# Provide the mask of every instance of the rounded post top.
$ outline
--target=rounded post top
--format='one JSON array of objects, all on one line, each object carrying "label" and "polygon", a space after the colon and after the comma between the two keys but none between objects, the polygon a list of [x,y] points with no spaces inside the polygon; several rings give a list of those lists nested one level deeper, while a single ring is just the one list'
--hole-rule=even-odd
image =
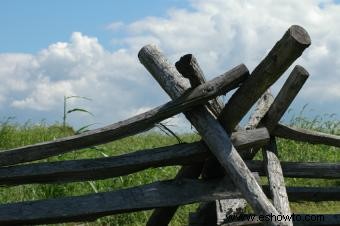
[{"label": "rounded post top", "polygon": [[289,29],[289,34],[298,42],[304,45],[308,45],[308,47],[311,43],[311,39],[307,31],[302,27],[298,25],[292,25]]},{"label": "rounded post top", "polygon": [[299,75],[301,76],[308,77],[309,77],[309,73],[308,72],[304,67],[300,65],[296,65],[293,70],[295,72]]}]

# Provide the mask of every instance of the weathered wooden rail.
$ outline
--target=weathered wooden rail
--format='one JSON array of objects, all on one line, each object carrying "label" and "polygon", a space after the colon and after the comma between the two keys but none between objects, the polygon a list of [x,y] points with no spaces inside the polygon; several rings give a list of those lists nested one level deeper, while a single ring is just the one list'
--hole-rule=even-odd
[{"label": "weathered wooden rail", "polygon": [[[340,163],[296,162],[280,162],[276,145],[276,137],[315,144],[321,144],[340,147],[340,136],[333,135],[282,125],[279,121],[309,76],[308,72],[301,66],[296,65],[275,99],[267,90],[303,52],[311,43],[308,33],[300,26],[295,25],[290,27],[284,35],[250,75],[244,64],[235,67],[210,81],[206,80],[196,58],[191,54],[183,56],[175,65],[170,64],[158,48],[151,45],[143,47],[138,55],[141,62],[173,100],[163,105],[141,114],[117,123],[81,134],[52,141],[13,149],[0,152],[0,186],[13,186],[37,183],[63,183],[102,179],[121,176],[156,167],[182,165],[175,179],[115,191],[54,199],[9,203],[0,205],[0,225],[42,224],[68,222],[91,221],[103,216],[127,212],[156,209],[146,224],[150,226],[155,225],[168,225],[178,206],[198,202],[202,203],[197,212],[190,217],[190,225],[257,225],[259,221],[223,222],[227,215],[237,214],[248,203],[257,215],[292,215],[288,201],[340,201],[340,187],[323,188],[315,187],[285,187],[284,177],[340,179]],[[93,159],[85,159],[39,163],[30,162],[116,140],[148,130],[161,121],[179,113],[183,113],[200,134],[202,141],[172,145],[163,147],[138,151],[124,155]],[[242,129],[238,123],[257,101],[257,106],[246,128]],[[322,225],[340,225],[339,215],[327,215],[325,222],[318,222]],[[308,225],[301,222],[273,221],[259,222],[268,225]],[[237,89],[224,106],[216,97]],[[251,160],[260,148],[263,152],[264,161]],[[258,176],[267,176],[269,183],[265,186],[259,185]]]}]

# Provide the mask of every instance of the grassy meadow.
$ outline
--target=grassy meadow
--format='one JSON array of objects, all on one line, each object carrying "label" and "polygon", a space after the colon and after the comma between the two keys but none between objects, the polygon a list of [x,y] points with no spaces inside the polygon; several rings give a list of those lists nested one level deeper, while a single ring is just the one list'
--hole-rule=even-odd
[{"label": "grassy meadow", "polygon": [[[160,180],[170,179],[174,177],[179,167],[164,167],[160,168],[147,170],[127,176],[95,181],[48,185],[26,185],[11,187],[0,187],[0,202],[3,203],[61,197],[108,191],[140,185]],[[42,162],[100,157],[118,155],[142,149],[174,144],[178,142],[176,138],[156,131],[152,131],[146,133],[130,137],[107,144],[77,151],[43,160]],[[54,139],[73,134],[73,130],[69,128],[64,132],[62,125],[48,125],[44,123],[36,124],[26,123],[25,125],[21,125],[8,121],[0,123],[0,149],[4,150],[16,147]],[[322,145],[314,145],[278,139],[278,146],[280,154],[280,159],[284,161],[307,161],[330,162],[340,162],[340,149]],[[99,219],[95,222],[86,223],[85,225],[144,225],[152,211],[144,211],[136,213],[122,214]],[[321,118],[316,118],[311,120],[301,117],[296,117],[289,123],[301,127],[332,133],[339,134],[339,122],[330,118],[326,120]],[[340,211],[340,202],[320,202],[316,203],[304,202],[290,204],[294,213],[335,213]],[[287,178],[286,183],[291,186],[340,186],[340,180],[301,179]],[[197,203],[180,208],[170,225],[176,226],[183,225],[187,225],[188,213],[195,210]],[[191,142],[199,139],[199,135],[194,134],[184,134],[179,137],[185,142]],[[262,159],[259,153],[255,158]]]}]

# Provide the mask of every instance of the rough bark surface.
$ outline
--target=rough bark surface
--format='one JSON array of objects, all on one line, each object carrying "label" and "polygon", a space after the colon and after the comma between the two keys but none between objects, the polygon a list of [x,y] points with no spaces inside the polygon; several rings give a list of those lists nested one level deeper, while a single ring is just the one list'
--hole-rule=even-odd
[{"label": "rough bark surface", "polygon": [[305,29],[296,25],[292,25],[286,32],[283,37],[279,40],[268,54],[254,70],[251,75],[231,97],[223,110],[221,114],[220,122],[227,128],[229,126],[232,130],[260,97],[288,68],[303,52],[311,43],[311,39]]},{"label": "rough bark surface", "polygon": [[340,136],[328,134],[316,131],[309,130],[281,124],[278,124],[273,131],[273,135],[282,138],[289,139],[297,141],[307,142],[313,144],[323,144],[332,146],[336,147],[340,147]]},{"label": "rough bark surface", "polygon": [[[275,207],[279,213],[283,215],[290,216],[291,214],[288,197],[280,161],[277,156],[277,148],[276,141],[274,137],[272,137],[269,144],[263,149],[263,154],[269,185],[272,200]],[[292,226],[293,224],[291,220],[287,220],[289,221],[284,221],[285,225]]]},{"label": "rough bark surface", "polygon": [[[207,145],[212,152],[231,177],[233,181],[253,208],[257,214],[264,214],[277,213],[277,211],[264,194],[261,188],[254,177],[251,173],[234,147],[231,143],[228,136],[222,127],[208,111],[203,107],[197,107],[192,110],[185,113],[186,116],[200,134]],[[141,62],[154,77],[171,98],[176,99],[186,91],[190,86],[187,81],[181,76],[174,66],[170,65],[165,58],[155,46],[151,46],[149,45],[142,48],[138,55]],[[280,222],[270,222],[271,225],[276,225]]]},{"label": "rough bark surface", "polygon": [[242,195],[235,188],[228,178],[207,182],[196,180],[184,179],[178,180],[158,182],[133,188],[124,189],[116,191],[73,197],[15,203],[0,205],[0,225],[6,225],[10,224],[15,225],[40,224],[65,222],[86,221],[95,220],[96,218],[119,213],[151,209],[157,207],[188,204],[195,202],[213,200],[223,198],[234,198]]}]

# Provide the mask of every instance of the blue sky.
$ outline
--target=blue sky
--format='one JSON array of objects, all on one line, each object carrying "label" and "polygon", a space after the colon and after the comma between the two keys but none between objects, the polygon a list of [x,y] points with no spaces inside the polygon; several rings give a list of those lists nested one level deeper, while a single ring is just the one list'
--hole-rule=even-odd
[{"label": "blue sky", "polygon": [[[25,1],[19,0],[2,0],[0,3],[0,26],[2,30],[0,38],[0,52],[24,52],[33,53],[38,51],[53,43],[60,41],[67,41],[71,33],[75,31],[79,31],[90,36],[98,37],[101,44],[107,48],[115,48],[109,43],[113,35],[105,27],[113,21],[121,21],[125,23],[129,23],[148,16],[165,16],[168,9],[176,7],[186,8],[190,7],[187,1],[177,0],[150,0],[146,1],[124,0],[102,0],[98,1],[90,0],[60,0],[56,1],[34,0]],[[116,36],[120,36],[124,34],[113,34]]]},{"label": "blue sky", "polygon": [[[79,95],[89,97],[93,101],[73,100],[69,103],[69,107],[83,107],[92,112],[94,117],[82,113],[70,115],[68,122],[76,127],[86,124],[97,123],[96,127],[106,125],[142,112],[170,100],[137,60],[137,54],[141,46],[152,43],[158,45],[171,62],[175,62],[183,54],[192,53],[196,56],[208,80],[241,63],[245,63],[251,72],[277,41],[292,24],[299,24],[308,31],[312,39],[312,45],[295,64],[301,64],[312,74],[300,94],[294,101],[288,118],[300,111],[304,105],[308,104],[305,114],[311,116],[335,113],[339,119],[340,79],[340,24],[340,8],[339,1],[321,0],[281,0],[273,1],[251,0],[240,1],[236,0],[190,0],[135,1],[131,0],[117,1],[63,0],[55,1],[33,0],[28,1],[16,0],[1,0],[0,5],[0,80],[0,119],[15,116],[17,122],[38,122],[43,119],[51,123],[62,120],[63,95]],[[275,95],[293,68],[289,68],[284,76],[271,89]],[[169,123],[182,125],[183,118],[176,117]]]}]

